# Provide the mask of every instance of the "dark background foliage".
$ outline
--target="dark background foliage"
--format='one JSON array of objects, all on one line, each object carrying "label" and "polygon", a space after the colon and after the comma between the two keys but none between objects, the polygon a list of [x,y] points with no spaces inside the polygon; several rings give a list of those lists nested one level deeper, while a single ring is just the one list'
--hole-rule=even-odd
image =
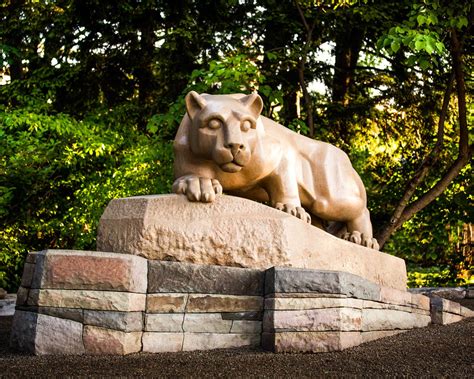
[{"label": "dark background foliage", "polygon": [[93,0],[4,0],[0,6],[1,87],[0,96],[0,285],[12,292],[17,288],[26,252],[48,248],[95,249],[96,228],[101,214],[111,198],[169,192],[172,181],[172,141],[184,111],[184,96],[190,89],[208,93],[259,92],[266,103],[263,113],[303,135],[333,143],[346,151],[366,184],[375,232],[386,243],[383,250],[408,260],[410,285],[449,285],[472,281],[472,247],[466,231],[473,219],[471,172],[473,107],[472,102],[472,4],[468,1],[372,1],[175,0],[119,0],[112,2]]}]

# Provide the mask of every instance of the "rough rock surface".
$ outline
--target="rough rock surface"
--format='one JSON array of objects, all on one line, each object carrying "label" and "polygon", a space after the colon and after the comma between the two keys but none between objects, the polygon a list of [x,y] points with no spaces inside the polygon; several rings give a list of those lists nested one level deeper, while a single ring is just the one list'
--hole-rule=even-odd
[{"label": "rough rock surface", "polygon": [[219,196],[214,203],[191,203],[183,195],[154,195],[112,200],[101,217],[98,234],[97,245],[98,250],[132,254],[155,260],[165,260],[203,264],[265,269],[276,266],[307,268],[343,271],[355,274],[381,285],[396,288],[402,290],[406,290],[406,270],[404,260],[336,238],[288,214],[249,200],[228,196]]}]

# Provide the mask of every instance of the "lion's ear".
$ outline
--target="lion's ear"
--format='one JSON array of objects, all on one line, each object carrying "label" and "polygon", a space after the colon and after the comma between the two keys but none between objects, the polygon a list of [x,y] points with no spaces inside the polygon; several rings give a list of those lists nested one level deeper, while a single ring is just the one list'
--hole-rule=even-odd
[{"label": "lion's ear", "polygon": [[195,91],[191,91],[185,96],[186,108],[187,112],[190,118],[193,119],[196,113],[201,110],[206,106],[206,102],[204,98],[196,92]]},{"label": "lion's ear", "polygon": [[245,96],[238,100],[247,107],[256,118],[259,116],[263,108],[263,102],[260,96],[256,93],[252,93],[252,94]]}]

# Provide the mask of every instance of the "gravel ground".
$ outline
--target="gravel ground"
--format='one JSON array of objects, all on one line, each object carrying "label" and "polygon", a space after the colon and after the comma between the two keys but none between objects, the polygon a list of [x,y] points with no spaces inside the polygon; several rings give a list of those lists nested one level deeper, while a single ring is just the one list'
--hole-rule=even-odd
[{"label": "gravel ground", "polygon": [[31,356],[10,351],[8,343],[12,317],[0,317],[0,377],[56,377],[135,377],[139,376],[172,378],[181,377],[267,377],[290,378],[311,377],[395,377],[430,377],[473,378],[474,368],[474,317],[458,323],[444,326],[435,325],[379,340],[339,352],[319,354],[274,354],[256,350],[220,350],[216,351],[151,354],[135,354],[123,357],[116,356]]}]

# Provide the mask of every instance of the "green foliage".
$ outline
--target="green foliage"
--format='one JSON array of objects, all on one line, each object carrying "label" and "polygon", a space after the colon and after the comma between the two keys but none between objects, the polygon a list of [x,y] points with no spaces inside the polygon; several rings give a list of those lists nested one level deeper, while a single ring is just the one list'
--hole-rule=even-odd
[{"label": "green foliage", "polygon": [[[310,133],[306,123],[308,104],[302,94],[302,84],[310,90],[315,126],[315,138],[335,144],[347,152],[367,188],[373,224],[376,230],[388,220],[407,183],[436,142],[436,127],[442,96],[451,66],[449,33],[454,29],[463,37],[465,73],[472,72],[472,36],[467,33],[472,4],[466,1],[419,0],[415,1],[302,1],[294,2],[218,0],[167,2],[116,0],[3,2],[0,20],[1,76],[5,79],[0,86],[0,248],[0,284],[12,292],[17,288],[26,252],[48,248],[94,249],[97,222],[110,198],[169,192],[172,180],[172,140],[185,111],[184,97],[189,90],[214,94],[258,91],[266,103],[263,113],[302,135]],[[455,248],[459,225],[473,221],[470,165],[447,188],[443,195],[404,225],[389,241],[385,250],[424,270],[437,264],[450,274],[438,274],[437,283],[454,281],[462,260]],[[445,146],[434,169],[415,192],[414,200],[434,185],[457,154],[458,128],[455,100],[450,103],[443,141]],[[468,105],[472,98],[472,80],[466,80]],[[311,90],[314,83],[325,84],[325,93]],[[300,72],[303,55],[305,59],[304,72]],[[310,42],[307,31],[314,26]]]},{"label": "green foliage", "polygon": [[413,266],[408,268],[407,274],[408,278],[407,284],[409,288],[430,287],[454,287],[474,284],[474,280],[466,281],[456,278],[450,267],[444,266],[434,266],[426,268]]},{"label": "green foliage", "polygon": [[12,291],[17,285],[22,261],[28,251],[49,248],[63,248],[94,249],[98,221],[107,203],[114,198],[134,195],[169,192],[170,188],[172,151],[170,142],[152,138],[138,132],[132,125],[109,125],[106,121],[117,119],[117,115],[103,115],[100,122],[96,117],[79,121],[70,116],[62,114],[50,115],[20,109],[0,112],[0,219],[3,226],[0,236],[0,283]]}]

